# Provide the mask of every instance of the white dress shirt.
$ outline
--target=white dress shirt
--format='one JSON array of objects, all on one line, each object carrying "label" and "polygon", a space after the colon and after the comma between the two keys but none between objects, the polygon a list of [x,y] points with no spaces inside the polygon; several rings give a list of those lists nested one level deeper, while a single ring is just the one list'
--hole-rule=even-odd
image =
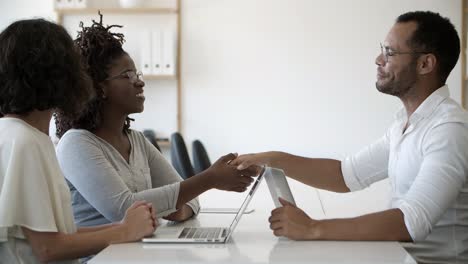
[{"label": "white dress shirt", "polygon": [[466,181],[468,169],[468,113],[450,98],[447,86],[443,86],[431,94],[408,119],[406,110],[402,109],[396,114],[396,119],[385,135],[378,141],[342,161],[341,169],[347,186],[352,191],[363,189],[380,180],[389,177],[392,193],[389,208],[398,208],[403,212],[405,224],[414,242],[403,244],[418,262],[429,263],[468,263],[468,185]]}]

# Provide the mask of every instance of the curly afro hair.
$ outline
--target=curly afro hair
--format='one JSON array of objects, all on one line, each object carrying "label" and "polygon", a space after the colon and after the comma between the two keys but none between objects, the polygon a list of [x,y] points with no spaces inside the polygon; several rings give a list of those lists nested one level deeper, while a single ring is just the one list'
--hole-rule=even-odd
[{"label": "curly afro hair", "polygon": [[34,110],[42,110],[56,109],[69,115],[80,112],[86,102],[94,95],[94,91],[90,88],[90,79],[83,67],[80,56],[71,38],[63,27],[43,19],[17,20],[0,33],[0,115],[13,114],[25,114]]},{"label": "curly afro hair", "polygon": [[[124,35],[120,33],[114,33],[109,30],[115,27],[120,28],[123,26],[117,25],[104,26],[102,22],[103,15],[99,12],[100,19],[98,23],[93,19],[91,27],[86,27],[80,22],[81,31],[79,31],[75,43],[84,61],[85,67],[87,72],[92,79],[93,87],[97,96],[94,99],[87,103],[83,111],[78,115],[71,115],[64,112],[57,112],[56,116],[56,135],[60,138],[70,129],[74,128],[79,129],[84,129],[93,132],[102,124],[102,108],[104,100],[103,95],[103,91],[100,84],[109,77],[107,73],[113,61],[128,53],[123,50],[122,45],[124,42]],[[127,117],[123,127],[123,131],[129,132],[131,118]]]}]

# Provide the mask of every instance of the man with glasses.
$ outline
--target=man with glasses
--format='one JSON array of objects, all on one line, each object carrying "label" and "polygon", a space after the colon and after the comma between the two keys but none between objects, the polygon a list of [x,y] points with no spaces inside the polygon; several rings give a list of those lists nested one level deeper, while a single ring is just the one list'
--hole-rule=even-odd
[{"label": "man with glasses", "polygon": [[381,46],[381,53],[376,57],[377,73],[376,87],[380,92],[398,97],[404,106],[396,116],[396,120],[381,139],[354,155],[342,160],[304,158],[281,152],[270,152],[242,155],[232,162],[242,169],[251,166],[266,165],[283,169],[288,176],[311,186],[336,192],[347,192],[361,190],[382,179],[389,178],[392,192],[389,208],[383,211],[351,218],[316,220],[309,217],[303,211],[286,201],[282,201],[283,207],[273,210],[269,222],[274,234],[297,240],[380,240],[410,242],[403,244],[419,263],[468,263],[468,186],[466,179],[468,168],[468,115],[449,95],[446,79],[458,60],[460,49],[460,42],[457,32],[449,20],[434,12],[408,12],[399,16]]}]

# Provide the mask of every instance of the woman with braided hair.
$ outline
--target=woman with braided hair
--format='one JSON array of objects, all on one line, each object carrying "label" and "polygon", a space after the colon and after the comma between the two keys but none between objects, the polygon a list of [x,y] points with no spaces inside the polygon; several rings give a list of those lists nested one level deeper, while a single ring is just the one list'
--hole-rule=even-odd
[{"label": "woman with braided hair", "polygon": [[116,223],[94,227],[76,228],[73,219],[70,193],[58,163],[53,144],[48,135],[49,125],[52,114],[56,109],[71,116],[82,108],[84,103],[94,95],[89,79],[82,66],[80,56],[74,47],[73,41],[64,28],[42,19],[16,21],[0,33],[0,133],[0,263],[39,263],[60,261],[60,263],[78,263],[77,258],[97,253],[110,244],[135,241],[153,233],[155,229],[155,216],[151,212],[151,204],[141,201],[134,203]]},{"label": "woman with braided hair", "polygon": [[80,51],[92,80],[97,97],[89,103],[78,116],[61,113],[57,114],[57,135],[60,139],[57,148],[59,161],[72,193],[75,222],[80,226],[85,226],[108,223],[120,218],[134,200],[145,200],[152,203],[158,217],[176,221],[183,221],[198,213],[199,207],[197,196],[212,188],[231,191],[242,192],[251,184],[254,171],[238,171],[228,162],[235,158],[236,154],[229,154],[221,158],[207,170],[184,181],[156,148],[140,132],[130,129],[130,121],[129,114],[142,112],[144,108],[144,83],[140,72],[138,72],[132,59],[122,48],[124,38],[122,34],[111,32],[111,29],[121,27],[116,25],[104,26],[102,22],[102,14],[98,23],[95,20],[89,28],[80,23],[81,29],[75,42]]}]

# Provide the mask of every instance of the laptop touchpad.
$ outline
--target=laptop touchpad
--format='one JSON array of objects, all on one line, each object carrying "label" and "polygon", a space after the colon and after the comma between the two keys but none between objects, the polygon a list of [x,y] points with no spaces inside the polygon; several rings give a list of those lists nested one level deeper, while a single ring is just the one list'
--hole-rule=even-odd
[{"label": "laptop touchpad", "polygon": [[183,229],[184,228],[159,228],[155,231],[154,236],[154,237],[159,238],[178,238]]}]

